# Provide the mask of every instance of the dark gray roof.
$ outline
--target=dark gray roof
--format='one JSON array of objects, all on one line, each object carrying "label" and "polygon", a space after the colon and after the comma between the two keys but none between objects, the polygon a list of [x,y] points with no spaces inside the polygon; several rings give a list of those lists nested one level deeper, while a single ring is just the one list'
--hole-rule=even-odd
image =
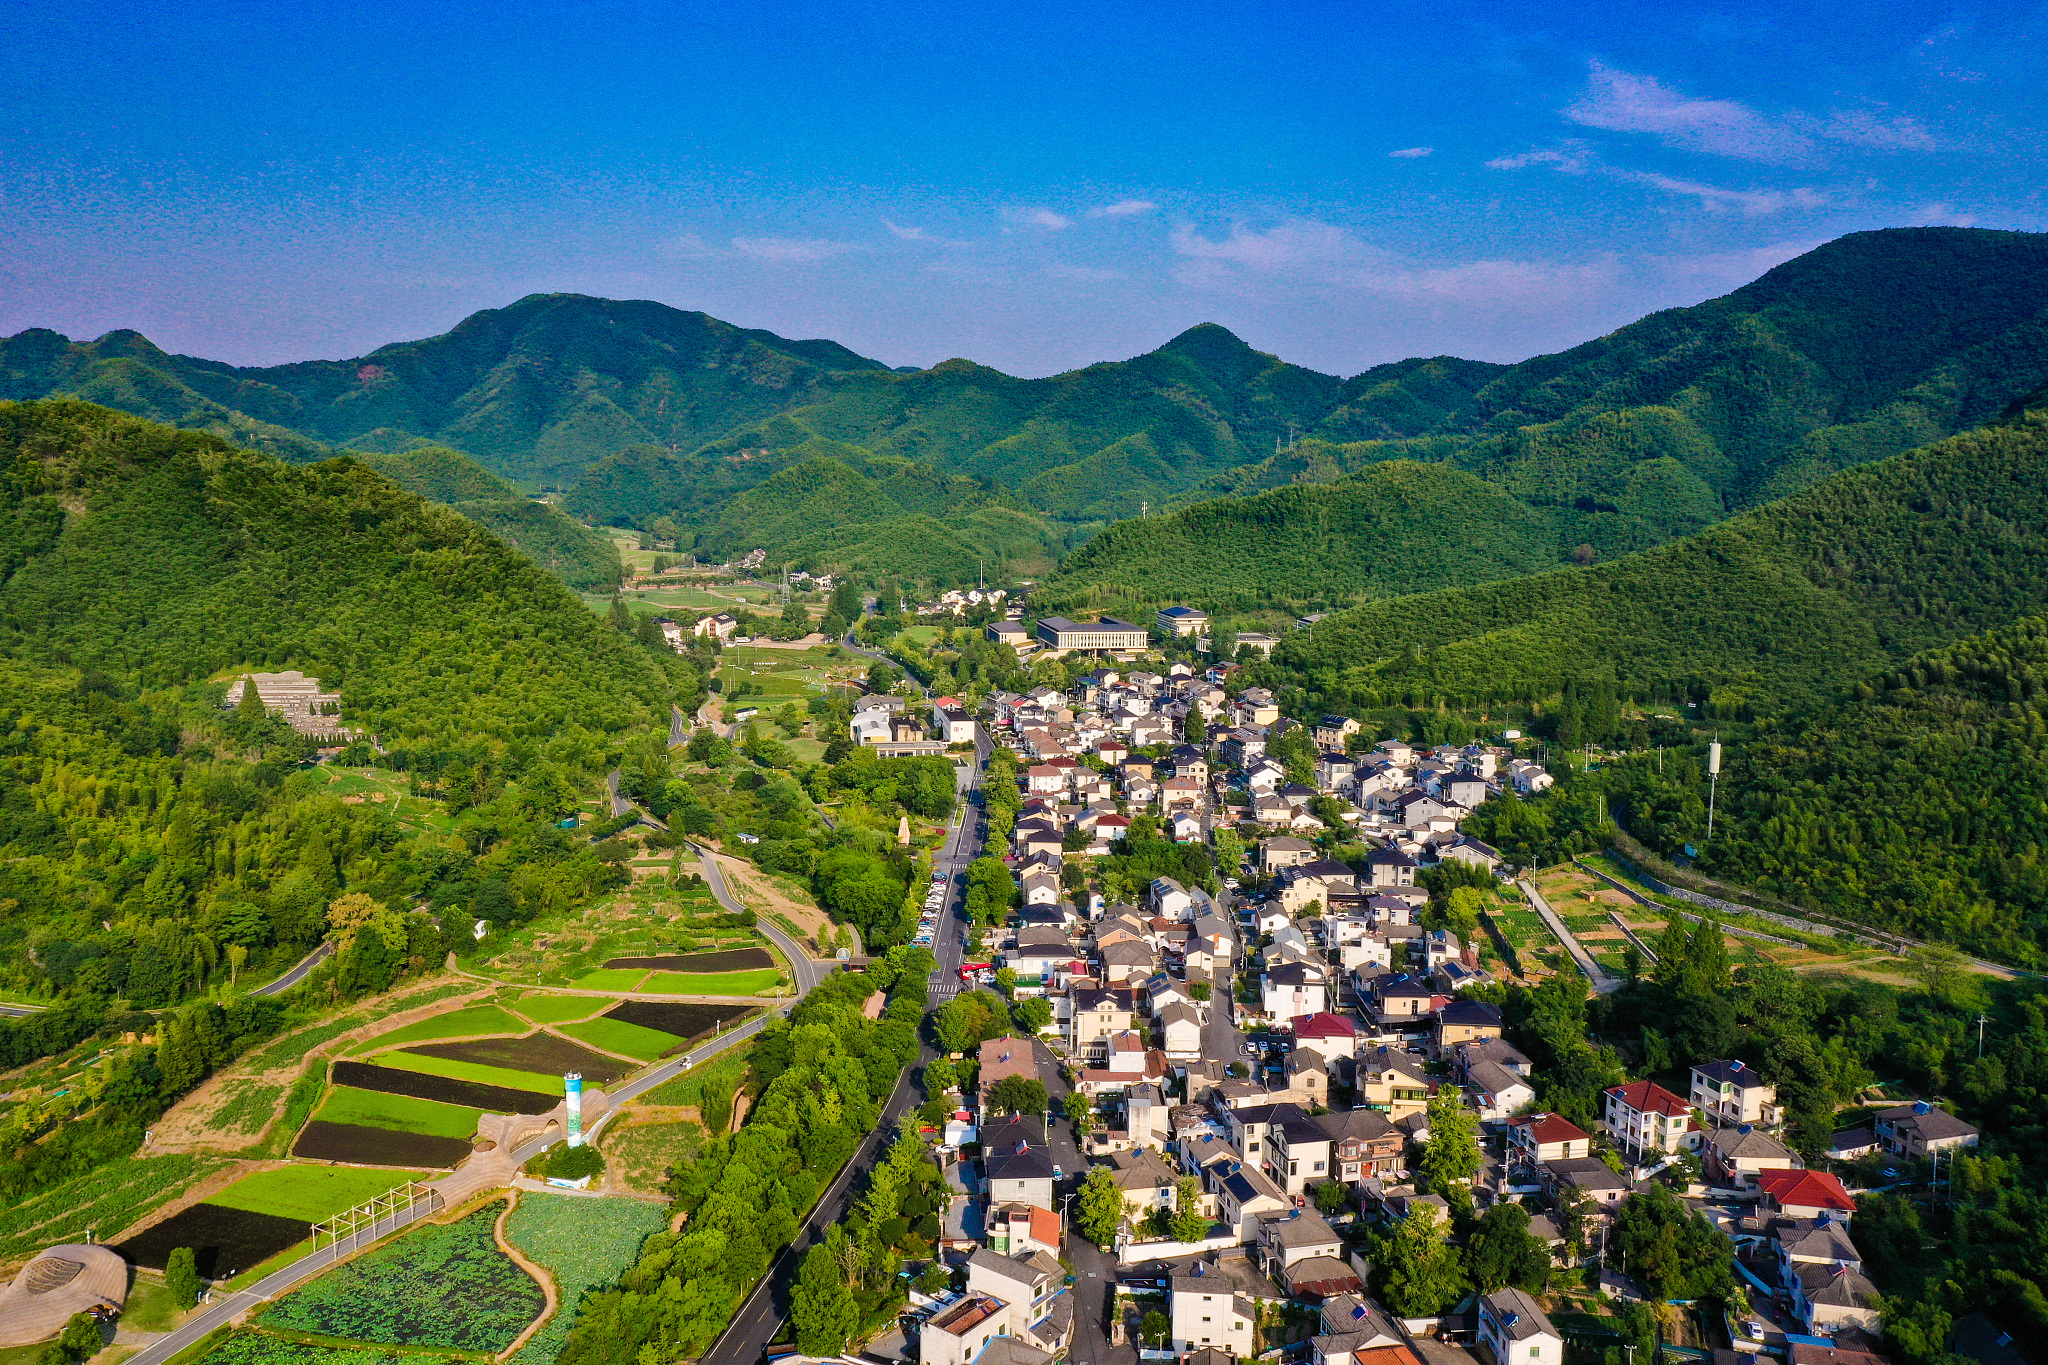
[{"label": "dark gray roof", "polygon": [[1504,1334],[1509,1340],[1518,1342],[1540,1334],[1559,1335],[1541,1308],[1528,1294],[1516,1288],[1507,1287],[1485,1296],[1483,1302],[1490,1315],[1499,1323]]}]

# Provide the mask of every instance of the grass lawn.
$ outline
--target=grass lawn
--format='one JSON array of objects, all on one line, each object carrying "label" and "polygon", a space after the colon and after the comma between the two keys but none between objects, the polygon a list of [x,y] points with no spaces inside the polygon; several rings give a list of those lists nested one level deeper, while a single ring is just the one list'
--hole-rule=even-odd
[{"label": "grass lawn", "polygon": [[763,968],[749,971],[700,974],[669,972],[655,972],[640,989],[645,993],[664,994],[753,995],[775,986],[780,975],[776,969]]},{"label": "grass lawn", "polygon": [[630,968],[626,969],[600,969],[590,972],[568,984],[572,989],[628,992],[635,990],[648,973],[645,969]]},{"label": "grass lawn", "polygon": [[137,1277],[123,1306],[119,1321],[122,1327],[144,1331],[170,1331],[174,1325],[179,1312],[168,1289],[160,1284]]},{"label": "grass lawn", "polygon": [[337,1166],[295,1165],[258,1173],[244,1178],[206,1201],[219,1206],[317,1222],[360,1204],[425,1172],[398,1172]]},{"label": "grass lawn", "polygon": [[341,1086],[334,1088],[314,1118],[330,1122],[465,1139],[474,1136],[481,1111],[438,1102]]},{"label": "grass lawn", "polygon": [[519,1034],[527,1031],[527,1025],[504,1009],[494,1005],[477,1005],[435,1016],[368,1039],[349,1050],[353,1056],[373,1050],[422,1042],[495,1034]]},{"label": "grass lawn", "polygon": [[574,1020],[586,1019],[611,1005],[611,1001],[595,997],[536,994],[523,997],[513,1002],[512,1007],[521,1015],[537,1024],[558,1024]]},{"label": "grass lawn", "polygon": [[610,1019],[595,1019],[580,1023],[571,1023],[560,1026],[557,1031],[603,1050],[643,1061],[652,1061],[681,1044],[683,1040],[673,1035],[622,1021]]},{"label": "grass lawn", "polygon": [[559,1077],[449,1059],[398,1052],[383,1055],[376,1059],[377,1064],[418,1073],[517,1089],[552,1096],[559,1096],[563,1083]]}]

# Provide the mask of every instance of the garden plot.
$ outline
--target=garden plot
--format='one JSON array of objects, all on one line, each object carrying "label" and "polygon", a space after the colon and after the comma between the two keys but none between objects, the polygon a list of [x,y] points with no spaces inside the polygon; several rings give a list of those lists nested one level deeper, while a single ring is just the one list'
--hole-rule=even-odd
[{"label": "garden plot", "polygon": [[473,1150],[468,1139],[317,1120],[308,1123],[293,1145],[292,1156],[303,1159],[340,1162],[352,1165],[450,1170]]},{"label": "garden plot", "polygon": [[667,1213],[663,1205],[618,1198],[593,1199],[525,1193],[505,1223],[505,1240],[549,1273],[556,1283],[558,1306],[555,1316],[513,1357],[514,1365],[550,1365],[567,1339],[585,1295],[610,1285],[635,1262],[641,1245],[649,1235],[666,1227]]},{"label": "garden plot", "polygon": [[691,995],[750,996],[760,994],[777,986],[783,975],[779,970],[771,968],[762,970],[711,974],[654,972],[638,988],[640,993],[660,995]]},{"label": "garden plot", "polygon": [[453,1223],[415,1226],[390,1243],[335,1268],[276,1302],[257,1317],[258,1324],[271,1330],[405,1347],[476,1352],[502,1352],[542,1311],[546,1302],[542,1288],[497,1246],[492,1229],[505,1204],[491,1203]]},{"label": "garden plot", "polygon": [[700,1157],[708,1134],[700,1123],[684,1120],[668,1123],[642,1123],[623,1128],[608,1124],[602,1145],[608,1168],[607,1180],[626,1190],[653,1195],[664,1194],[662,1187],[672,1170]]},{"label": "garden plot", "polygon": [[413,1132],[466,1140],[476,1133],[480,1109],[446,1104],[421,1099],[340,1086],[334,1088],[314,1118],[330,1123]]},{"label": "garden plot", "polygon": [[240,1329],[208,1350],[194,1365],[434,1365],[451,1357],[368,1346],[338,1346],[282,1339],[256,1329]]},{"label": "garden plot", "polygon": [[105,1239],[119,1234],[229,1164],[223,1160],[184,1154],[175,1154],[117,1160],[0,1211],[0,1259],[24,1259],[48,1246],[68,1242]]},{"label": "garden plot", "polygon": [[226,1279],[258,1264],[310,1237],[310,1221],[204,1202],[189,1207],[113,1247],[135,1265],[162,1271],[172,1250],[185,1246],[194,1249],[196,1270],[203,1279]]},{"label": "garden plot", "polygon": [[318,1222],[365,1202],[424,1172],[420,1171],[389,1172],[356,1170],[338,1167],[291,1165],[249,1175],[206,1201],[219,1206]]},{"label": "garden plot", "polygon": [[364,1063],[343,1061],[333,1065],[333,1083],[385,1094],[405,1096],[501,1114],[541,1114],[552,1108],[552,1101],[542,1096],[557,1094],[558,1082],[552,1082],[547,1092],[485,1084]]},{"label": "garden plot", "polygon": [[388,1069],[410,1071],[418,1074],[477,1083],[493,1087],[528,1091],[537,1095],[560,1095],[560,1077],[404,1051],[382,1054],[377,1064]]},{"label": "garden plot", "polygon": [[605,1018],[665,1033],[691,1042],[721,1026],[728,1027],[750,1016],[755,1008],[746,1005],[684,1002],[624,1001],[607,1011]]},{"label": "garden plot", "polygon": [[699,974],[739,972],[776,967],[775,958],[765,948],[744,948],[717,952],[630,958],[615,958],[604,963],[606,969],[642,968],[659,971]]},{"label": "garden plot", "polygon": [[407,1049],[407,1054],[533,1074],[559,1085],[558,1076],[568,1072],[579,1072],[588,1080],[606,1083],[629,1073],[633,1068],[614,1059],[593,1052],[569,1040],[547,1032],[533,1032],[522,1037],[485,1039],[463,1042],[429,1044]]},{"label": "garden plot", "polygon": [[527,1030],[525,1022],[495,1004],[474,1005],[413,1023],[387,1033],[376,1035],[352,1047],[349,1055],[359,1055],[372,1051],[418,1043],[491,1035],[520,1034]]},{"label": "garden plot", "polygon": [[643,1063],[655,1061],[685,1047],[686,1041],[676,1036],[607,1017],[559,1026],[559,1031],[596,1049],[630,1058]]},{"label": "garden plot", "polygon": [[524,1018],[541,1025],[555,1025],[589,1018],[606,1008],[608,1001],[588,996],[569,996],[542,994],[529,994],[512,1002],[511,1007]]}]

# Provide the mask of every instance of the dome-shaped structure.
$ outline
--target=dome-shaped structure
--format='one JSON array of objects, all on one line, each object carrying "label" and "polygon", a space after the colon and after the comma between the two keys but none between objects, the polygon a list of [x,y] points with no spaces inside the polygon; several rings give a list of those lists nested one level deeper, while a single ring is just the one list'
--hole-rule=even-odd
[{"label": "dome-shaped structure", "polygon": [[0,1294],[0,1347],[26,1345],[55,1337],[75,1313],[83,1312],[118,1313],[125,1302],[128,1284],[128,1265],[119,1254],[102,1245],[66,1244],[47,1249],[30,1262]]}]

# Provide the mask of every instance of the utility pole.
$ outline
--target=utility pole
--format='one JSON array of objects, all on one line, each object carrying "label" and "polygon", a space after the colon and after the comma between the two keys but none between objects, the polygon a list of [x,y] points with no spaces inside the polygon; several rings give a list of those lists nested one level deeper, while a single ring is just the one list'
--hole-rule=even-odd
[{"label": "utility pole", "polygon": [[1979,1026],[1979,1033],[1977,1053],[1978,1060],[1982,1059],[1983,1048],[1984,1028],[1986,1021],[1986,1016],[1981,1013],[1977,1017],[1977,1022]]}]

